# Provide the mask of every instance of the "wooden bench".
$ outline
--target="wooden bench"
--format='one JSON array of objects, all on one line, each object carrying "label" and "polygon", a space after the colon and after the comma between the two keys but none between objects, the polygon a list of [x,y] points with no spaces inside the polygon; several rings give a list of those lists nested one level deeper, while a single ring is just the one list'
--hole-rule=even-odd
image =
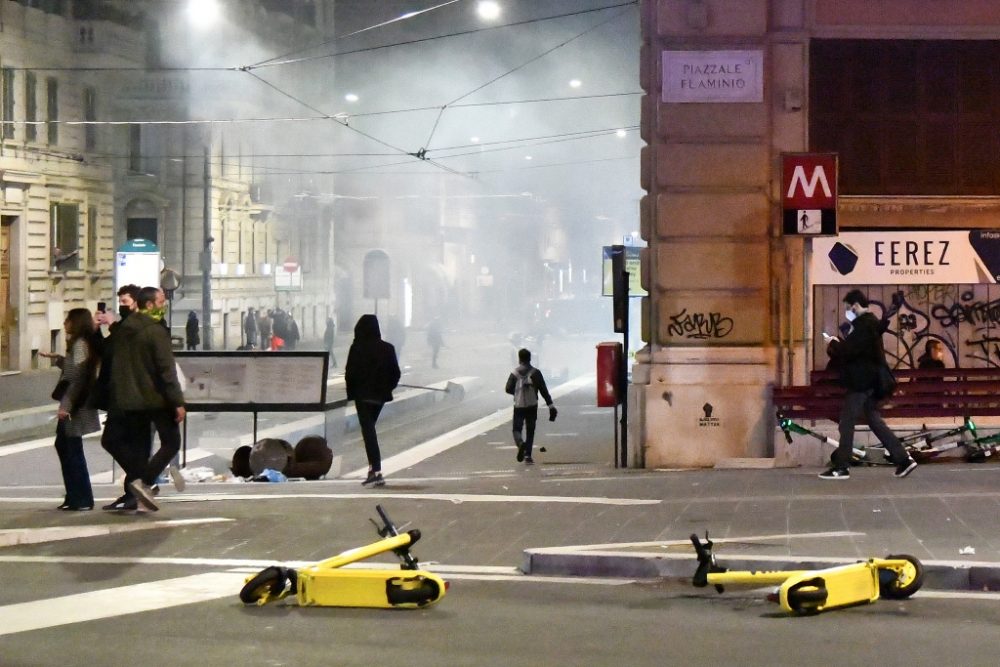
[{"label": "wooden bench", "polygon": [[[895,370],[898,386],[894,395],[880,404],[880,411],[883,417],[911,418],[1000,416],[1000,368],[949,369]],[[838,420],[844,392],[835,371],[812,371],[809,386],[795,386],[773,387],[773,406],[782,416],[794,419],[821,419]]]}]

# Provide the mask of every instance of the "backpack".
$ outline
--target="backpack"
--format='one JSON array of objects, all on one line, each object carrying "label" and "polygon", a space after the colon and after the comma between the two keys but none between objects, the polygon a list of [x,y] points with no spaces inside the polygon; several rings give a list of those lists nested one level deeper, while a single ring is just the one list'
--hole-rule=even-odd
[{"label": "backpack", "polygon": [[537,393],[532,381],[532,376],[535,369],[529,369],[528,373],[523,375],[519,372],[515,370],[516,383],[514,389],[514,408],[536,406],[538,402]]}]

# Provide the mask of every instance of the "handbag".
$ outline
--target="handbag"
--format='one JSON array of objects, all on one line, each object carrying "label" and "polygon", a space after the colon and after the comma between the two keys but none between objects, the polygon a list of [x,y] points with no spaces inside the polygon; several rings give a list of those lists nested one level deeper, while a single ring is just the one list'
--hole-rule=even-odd
[{"label": "handbag", "polygon": [[55,386],[51,394],[51,398],[56,401],[61,401],[67,392],[69,385],[69,381],[64,379],[60,379]]},{"label": "handbag", "polygon": [[875,385],[873,389],[873,397],[877,400],[883,400],[890,397],[894,392],[897,386],[897,380],[889,367],[885,364],[880,364],[877,369]]}]

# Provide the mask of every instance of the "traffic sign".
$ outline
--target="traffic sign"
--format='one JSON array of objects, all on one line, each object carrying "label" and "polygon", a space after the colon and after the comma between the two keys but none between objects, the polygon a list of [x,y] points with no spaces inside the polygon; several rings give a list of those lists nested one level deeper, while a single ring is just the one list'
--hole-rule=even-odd
[{"label": "traffic sign", "polygon": [[837,201],[838,155],[831,153],[782,153],[782,189],[783,231],[785,235],[835,235],[837,231],[836,213]]}]

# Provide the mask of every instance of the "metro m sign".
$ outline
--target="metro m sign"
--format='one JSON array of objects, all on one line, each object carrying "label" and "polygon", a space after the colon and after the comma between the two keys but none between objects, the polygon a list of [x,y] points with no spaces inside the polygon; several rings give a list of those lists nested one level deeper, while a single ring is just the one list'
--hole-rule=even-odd
[{"label": "metro m sign", "polygon": [[822,154],[796,153],[782,155],[782,192],[783,230],[785,235],[836,235],[837,183],[838,154]]}]

